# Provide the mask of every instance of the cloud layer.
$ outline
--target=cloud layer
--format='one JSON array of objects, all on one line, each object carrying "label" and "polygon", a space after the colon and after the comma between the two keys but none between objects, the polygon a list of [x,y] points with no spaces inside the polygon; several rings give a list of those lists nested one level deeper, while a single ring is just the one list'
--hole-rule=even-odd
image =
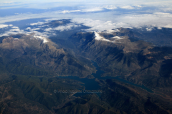
[{"label": "cloud layer", "polygon": [[[121,27],[128,28],[135,28],[146,27],[149,32],[153,27],[158,27],[159,29],[163,27],[170,28],[172,28],[172,1],[168,0],[162,2],[161,0],[155,1],[144,1],[136,2],[132,4],[133,1],[129,2],[127,0],[123,0],[118,3],[117,5],[117,1],[112,1],[108,0],[106,4],[103,3],[106,1],[101,0],[101,2],[97,3],[96,1],[82,5],[84,4],[77,5],[79,4],[72,4],[75,6],[70,7],[66,6],[62,7],[58,7],[50,9],[44,10],[40,13],[22,13],[15,12],[15,15],[0,17],[0,29],[3,29],[8,28],[9,30],[5,32],[1,33],[1,36],[10,34],[21,33],[31,33],[33,32],[44,37],[49,37],[49,35],[55,35],[55,31],[60,31],[58,32],[66,31],[79,27],[83,25],[90,27],[87,31],[100,31],[116,29]],[[45,22],[40,21],[32,23],[28,23],[29,26],[25,28],[25,30],[21,29],[17,26],[14,26],[10,24],[15,21],[19,21],[29,19],[35,19],[37,18],[46,18]],[[71,23],[65,24],[67,25],[62,25],[55,27],[50,27],[45,24],[51,20],[57,20],[59,19],[71,19]],[[7,2],[2,4],[17,4],[12,2],[6,1]],[[126,3],[124,4],[121,3]]]}]

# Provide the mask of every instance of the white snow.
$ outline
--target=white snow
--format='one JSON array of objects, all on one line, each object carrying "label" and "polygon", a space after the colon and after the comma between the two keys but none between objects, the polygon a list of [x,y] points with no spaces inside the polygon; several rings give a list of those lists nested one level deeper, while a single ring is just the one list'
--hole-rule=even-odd
[{"label": "white snow", "polygon": [[111,37],[113,38],[110,40],[103,37],[98,33],[96,32],[94,32],[95,36],[95,40],[99,40],[104,41],[115,43],[116,41],[114,40],[124,39],[118,36]]},{"label": "white snow", "polygon": [[118,39],[124,39],[118,36],[114,36],[114,37],[111,38]]},{"label": "white snow", "polygon": [[94,32],[95,34],[95,40],[102,40],[105,39],[96,32]]},{"label": "white snow", "polygon": [[106,39],[98,34],[97,32],[93,32],[95,33],[95,40],[98,40],[110,42],[115,42],[113,41]]},{"label": "white snow", "polygon": [[43,42],[43,43],[47,43],[48,41],[48,39],[44,37],[36,35],[34,35],[34,38],[38,38],[44,41]]}]

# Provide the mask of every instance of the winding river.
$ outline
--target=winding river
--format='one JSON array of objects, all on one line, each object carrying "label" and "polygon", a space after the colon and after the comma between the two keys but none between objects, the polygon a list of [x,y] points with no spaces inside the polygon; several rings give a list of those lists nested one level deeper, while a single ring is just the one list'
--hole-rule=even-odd
[{"label": "winding river", "polygon": [[100,88],[100,87],[97,81],[95,81],[96,77],[98,79],[105,79],[103,80],[108,79],[115,79],[121,82],[129,84],[143,89],[149,92],[153,93],[154,92],[150,89],[142,85],[138,85],[133,83],[120,78],[120,76],[114,77],[107,76],[105,77],[101,77],[101,73],[102,74],[105,72],[101,70],[100,69],[96,62],[92,61],[93,64],[96,68],[97,72],[92,74],[95,78],[91,79],[85,78],[81,78],[74,76],[61,77],[61,78],[65,78],[70,79],[77,80],[84,83],[85,89],[86,90],[99,90]]}]

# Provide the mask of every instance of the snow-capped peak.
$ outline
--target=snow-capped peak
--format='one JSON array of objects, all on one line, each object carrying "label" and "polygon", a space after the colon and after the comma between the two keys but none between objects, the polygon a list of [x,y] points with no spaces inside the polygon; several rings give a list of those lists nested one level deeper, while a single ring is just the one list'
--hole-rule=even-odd
[{"label": "snow-capped peak", "polygon": [[48,39],[47,38],[42,36],[34,35],[34,38],[38,38],[44,41],[43,42],[43,43],[47,43],[48,41]]}]

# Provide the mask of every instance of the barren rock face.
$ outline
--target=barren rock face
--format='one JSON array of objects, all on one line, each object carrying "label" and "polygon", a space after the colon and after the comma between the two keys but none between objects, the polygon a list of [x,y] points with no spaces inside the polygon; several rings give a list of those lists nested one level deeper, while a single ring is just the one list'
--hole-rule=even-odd
[{"label": "barren rock face", "polygon": [[9,72],[11,72],[19,74],[23,74],[28,75],[28,74],[41,75],[50,75],[54,74],[59,75],[70,75],[84,77],[91,75],[94,70],[94,68],[86,65],[72,55],[71,55],[66,51],[62,48],[59,48],[57,44],[56,44],[51,41],[45,43],[42,39],[34,37],[34,34],[26,35],[21,34],[19,38],[13,38],[16,36],[11,36],[3,39],[1,44],[0,45],[0,55],[5,65],[2,65],[8,68]]},{"label": "barren rock face", "polygon": [[3,39],[2,43],[0,45],[1,48],[10,49],[17,49],[24,48],[24,49],[29,46],[24,40],[25,39],[21,39],[10,37]]}]

